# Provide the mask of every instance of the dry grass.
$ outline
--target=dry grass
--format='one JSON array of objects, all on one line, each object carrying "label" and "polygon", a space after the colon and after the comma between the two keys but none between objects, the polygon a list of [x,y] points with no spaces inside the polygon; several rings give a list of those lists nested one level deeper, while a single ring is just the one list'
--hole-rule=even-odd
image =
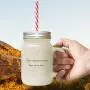
[{"label": "dry grass", "polygon": [[52,84],[46,86],[38,87],[33,87],[27,86],[23,84],[22,83],[20,79],[19,81],[16,77],[12,78],[11,78],[5,81],[1,81],[0,84],[0,90],[90,90],[90,76],[87,76],[73,81],[69,81],[63,80],[59,82],[58,83],[55,79]]},{"label": "dry grass", "polygon": [[30,87],[26,86],[27,85],[22,84],[21,80],[17,80],[16,77],[12,77],[14,78],[11,78],[7,80],[4,81],[4,80],[0,82],[0,90],[29,90],[27,89],[31,90]]}]

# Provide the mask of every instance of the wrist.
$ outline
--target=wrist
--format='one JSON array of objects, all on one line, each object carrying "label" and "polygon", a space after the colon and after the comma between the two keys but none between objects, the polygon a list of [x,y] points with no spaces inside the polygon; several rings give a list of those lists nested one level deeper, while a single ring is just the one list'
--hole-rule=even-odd
[{"label": "wrist", "polygon": [[[80,71],[82,71],[82,74],[85,75],[89,75],[90,73],[90,50],[89,49],[85,52],[84,53],[82,56],[81,55],[78,61],[80,64],[79,67],[81,64],[82,68]],[[80,62],[79,61],[80,59]]]},{"label": "wrist", "polygon": [[88,59],[87,62],[86,66],[87,72],[87,74],[90,74],[90,59]]}]

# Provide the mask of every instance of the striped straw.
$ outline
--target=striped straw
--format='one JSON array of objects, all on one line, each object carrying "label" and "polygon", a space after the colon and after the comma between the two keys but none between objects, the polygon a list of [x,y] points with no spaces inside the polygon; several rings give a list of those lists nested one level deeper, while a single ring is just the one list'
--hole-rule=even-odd
[{"label": "striped straw", "polygon": [[35,29],[37,33],[39,29],[39,2],[40,1],[36,0],[35,5]]}]

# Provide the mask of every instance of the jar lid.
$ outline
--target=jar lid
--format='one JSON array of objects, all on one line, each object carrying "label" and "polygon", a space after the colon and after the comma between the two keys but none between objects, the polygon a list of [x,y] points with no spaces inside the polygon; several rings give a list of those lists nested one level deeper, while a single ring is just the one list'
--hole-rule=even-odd
[{"label": "jar lid", "polygon": [[34,39],[32,38],[39,39],[51,39],[51,32],[45,31],[40,31],[38,32],[24,32],[23,34],[23,38],[26,39]]}]

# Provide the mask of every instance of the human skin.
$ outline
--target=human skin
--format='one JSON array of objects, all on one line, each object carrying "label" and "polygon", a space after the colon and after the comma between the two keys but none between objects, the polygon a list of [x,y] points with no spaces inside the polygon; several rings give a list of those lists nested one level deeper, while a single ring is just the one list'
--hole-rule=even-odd
[{"label": "human skin", "polygon": [[[86,75],[90,74],[90,50],[84,46],[82,45],[78,42],[73,40],[67,39],[61,39],[60,41],[55,44],[58,46],[68,48],[64,50],[66,51],[64,52],[55,52],[54,63],[54,71],[57,73],[56,78],[59,82],[60,78],[61,80],[63,76],[65,76],[65,78],[70,80],[78,78],[83,76]],[[67,71],[69,71],[67,75],[66,76],[65,75]]]}]

